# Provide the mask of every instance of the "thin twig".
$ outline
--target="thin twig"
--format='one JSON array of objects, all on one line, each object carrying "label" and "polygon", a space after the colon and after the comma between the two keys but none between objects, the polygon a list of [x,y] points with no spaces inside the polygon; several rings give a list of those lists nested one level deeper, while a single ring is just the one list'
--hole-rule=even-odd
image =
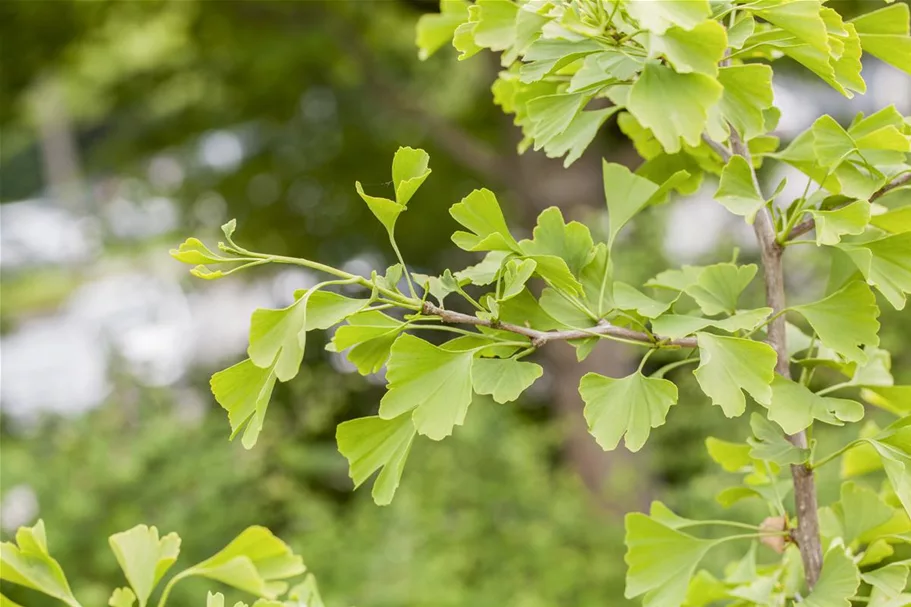
[{"label": "thin twig", "polygon": [[672,339],[666,339],[615,325],[603,320],[596,326],[589,329],[575,329],[559,331],[542,331],[514,324],[487,320],[463,313],[443,309],[429,302],[424,302],[422,311],[425,315],[439,317],[442,322],[452,324],[464,324],[489,327],[515,333],[529,338],[536,348],[555,341],[566,341],[601,336],[635,342],[660,347],[698,348],[697,338],[691,337]]}]

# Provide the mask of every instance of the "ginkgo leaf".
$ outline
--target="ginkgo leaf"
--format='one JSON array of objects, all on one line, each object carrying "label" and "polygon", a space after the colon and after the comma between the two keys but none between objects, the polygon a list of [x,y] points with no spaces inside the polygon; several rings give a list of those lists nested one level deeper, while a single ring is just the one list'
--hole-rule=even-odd
[{"label": "ginkgo leaf", "polygon": [[718,72],[718,64],[722,59],[728,44],[725,28],[716,21],[707,19],[689,30],[678,27],[670,28],[661,35],[654,35],[649,38],[649,49],[651,58],[662,54],[679,74],[695,72],[716,76]]},{"label": "ginkgo leaf", "polygon": [[813,328],[824,345],[851,361],[862,363],[866,361],[866,355],[860,346],[876,347],[879,343],[878,333],[880,325],[878,321],[879,311],[874,295],[866,285],[859,281],[853,281],[838,291],[817,302],[795,306],[791,308],[803,315]]},{"label": "ginkgo leaf", "polygon": [[535,271],[537,264],[533,259],[526,259],[522,260],[512,259],[503,267],[502,280],[502,292],[499,298],[500,302],[516,296],[523,291],[526,283]]},{"label": "ginkgo leaf", "polygon": [[821,3],[816,0],[761,0],[744,7],[763,19],[792,34],[802,41],[825,53],[829,53],[829,45],[826,25],[820,14]]},{"label": "ginkgo leaf", "polygon": [[768,405],[771,400],[772,394],[771,384],[775,375],[774,370],[777,358],[774,350],[767,344],[746,339],[718,336],[705,333],[696,333],[700,355],[700,366],[694,371],[697,381],[705,394],[709,396],[714,404],[720,406],[727,417],[737,417],[745,411],[746,402],[742,390],[748,392],[757,402]]},{"label": "ginkgo leaf", "polygon": [[748,223],[752,224],[758,211],[764,207],[766,202],[761,195],[753,178],[753,171],[748,162],[741,156],[735,154],[724,168],[721,177],[718,189],[715,194],[715,199],[731,212],[744,217]]},{"label": "ginkgo leaf", "polygon": [[374,215],[386,229],[388,233],[392,234],[398,217],[401,213],[405,211],[405,206],[386,198],[368,195],[364,192],[362,184],[358,180],[355,185],[358,194]]},{"label": "ginkgo leaf", "polygon": [[777,426],[758,413],[752,413],[750,423],[754,438],[747,439],[751,447],[750,456],[755,459],[773,462],[783,466],[800,464],[806,462],[810,456],[809,449],[799,448],[790,443]]},{"label": "ginkgo leaf", "polygon": [[255,365],[262,368],[273,368],[277,379],[284,382],[294,378],[298,372],[303,359],[306,342],[306,319],[308,308],[308,300],[315,291],[312,289],[301,293],[295,302],[286,308],[277,310],[269,309],[256,309],[251,318],[249,337],[248,355]]},{"label": "ginkgo leaf", "polygon": [[860,584],[860,574],[857,567],[851,557],[846,554],[844,548],[836,545],[830,548],[824,558],[819,578],[811,593],[806,596],[802,602],[807,607],[851,607],[851,599],[855,594]]},{"label": "ginkgo leaf", "polygon": [[357,368],[360,374],[365,375],[377,372],[388,359],[391,347],[398,336],[408,325],[376,310],[358,312],[347,319],[348,324],[339,327],[334,336],[331,345],[336,352],[348,349],[347,357]]},{"label": "ginkgo leaf", "polygon": [[440,48],[451,41],[457,27],[468,20],[468,3],[464,0],[440,0],[440,13],[426,13],[421,16],[416,26],[416,44],[419,49],[419,59],[423,61],[427,59]]},{"label": "ginkgo leaf", "polygon": [[634,174],[626,166],[602,161],[604,190],[609,216],[610,225],[608,241],[609,249],[620,231],[643,207],[662,202],[673,188],[682,180],[690,175],[684,171],[677,172],[660,186],[645,178]]},{"label": "ginkgo leaf", "polygon": [[211,557],[195,565],[181,573],[181,577],[198,576],[213,579],[256,596],[273,599],[287,591],[288,585],[284,580],[304,573],[306,569],[300,556],[295,555],[290,547],[264,527],[258,526],[250,526],[243,531],[224,548]]},{"label": "ginkgo leaf", "polygon": [[582,269],[579,278],[582,284],[585,298],[591,310],[595,312],[598,317],[602,317],[614,308],[613,304],[608,250],[605,243],[599,243],[593,248],[591,261]]},{"label": "ginkgo leaf", "polygon": [[647,377],[638,372],[621,379],[610,378],[594,373],[588,373],[580,380],[580,393],[585,404],[584,413],[590,431],[604,450],[613,450],[625,434],[625,445],[631,451],[636,452],[645,444],[651,429],[663,425],[669,408],[677,402],[677,388],[671,381]]},{"label": "ginkgo leaf", "polygon": [[684,291],[691,285],[696,283],[704,267],[684,265],[679,269],[671,269],[663,271],[645,283],[645,286],[680,291]]},{"label": "ginkgo leaf", "polygon": [[857,149],[856,144],[850,134],[830,116],[824,115],[818,119],[811,127],[814,137],[813,148],[818,162],[825,168],[834,169]]},{"label": "ginkgo leaf", "polygon": [[810,211],[815,221],[816,239],[817,245],[834,245],[840,242],[842,235],[855,235],[863,233],[870,220],[871,206],[867,201],[856,201],[842,208],[829,211],[814,210]]},{"label": "ginkgo leaf", "polygon": [[0,542],[0,579],[36,590],[54,598],[72,607],[82,607],[73,595],[62,569],[59,564],[49,553],[44,524],[40,518],[33,527],[22,526],[16,532],[16,543],[8,542]]},{"label": "ginkgo leaf", "polygon": [[641,513],[630,513],[625,518],[627,552],[624,558],[628,566],[626,580],[625,597],[631,599],[644,594],[643,605],[650,607],[680,607],[686,597],[688,584],[702,558],[717,542],[697,538],[672,528]]},{"label": "ginkgo leaf", "polygon": [[646,318],[656,318],[662,315],[671,306],[673,302],[665,302],[654,299],[644,294],[630,285],[620,282],[613,283],[613,291],[612,295],[614,304],[618,309],[625,310],[634,310]]},{"label": "ginkgo leaf", "polygon": [[911,413],[911,386],[889,386],[885,387],[866,388],[861,391],[862,398],[869,403],[900,416],[905,416]]},{"label": "ginkgo leaf", "polygon": [[376,416],[360,418],[344,422],[337,427],[336,438],[339,451],[349,462],[349,474],[357,488],[378,470],[382,469],[373,486],[372,495],[376,505],[388,505],[392,500],[401,478],[403,471],[415,434],[415,429],[410,415],[404,414],[396,418],[388,420]]},{"label": "ginkgo leaf", "polygon": [[892,487],[907,513],[911,516],[911,457],[907,449],[902,449],[884,440],[870,442],[882,461],[883,467]]},{"label": "ginkgo leaf", "polygon": [[751,448],[749,445],[741,443],[734,443],[713,437],[708,437],[705,441],[706,448],[710,457],[726,471],[734,473],[739,471],[750,465],[752,461],[750,454]]},{"label": "ginkgo leaf", "polygon": [[671,27],[676,26],[688,30],[695,27],[710,17],[711,12],[708,0],[692,0],[685,2],[669,2],[662,0],[645,0],[640,2],[632,2],[626,7],[631,17],[637,20],[641,28],[657,34],[663,34]]},{"label": "ginkgo leaf", "polygon": [[180,244],[178,249],[170,249],[170,255],[177,260],[183,263],[194,265],[201,264],[213,264],[236,261],[236,258],[226,257],[213,252],[206,245],[196,238],[189,238]]},{"label": "ginkgo leaf", "polygon": [[819,396],[803,385],[781,376],[776,375],[772,384],[772,398],[769,407],[769,419],[779,424],[786,433],[793,435],[809,427],[814,419],[839,426],[844,422],[856,422],[863,418],[864,412],[863,405],[853,400]]},{"label": "ginkgo leaf", "polygon": [[475,392],[484,395],[491,395],[496,402],[504,404],[515,400],[543,374],[543,370],[541,366],[534,363],[520,361],[510,358],[503,359],[495,358],[478,358],[473,361],[471,370],[472,384]]},{"label": "ginkgo leaf", "polygon": [[700,272],[696,282],[686,287],[685,292],[693,298],[705,314],[710,316],[723,313],[732,314],[736,311],[739,297],[755,276],[758,268],[755,264],[739,266],[733,263],[722,263],[706,267]]},{"label": "ginkgo leaf", "polygon": [[251,449],[255,444],[262,427],[276,378],[273,368],[262,368],[254,364],[249,358],[226,369],[213,374],[210,381],[210,387],[217,401],[227,412],[232,431],[232,440],[241,430],[245,430],[241,442],[246,449]]},{"label": "ginkgo leaf", "polygon": [[534,140],[534,149],[539,150],[552,140],[567,130],[575,117],[579,113],[590,98],[590,96],[582,93],[562,93],[558,94],[540,96],[528,102],[527,106],[528,118],[531,124],[527,132]]},{"label": "ginkgo leaf", "polygon": [[588,227],[576,221],[565,222],[561,211],[556,207],[550,207],[542,212],[538,217],[532,240],[523,240],[519,244],[524,254],[531,256],[540,255],[550,255],[558,257],[564,260],[572,274],[578,276],[588,261],[594,244]]},{"label": "ginkgo leaf", "polygon": [[477,8],[477,25],[474,32],[475,42],[482,47],[495,51],[504,51],[514,44],[516,37],[516,29],[515,25],[518,10],[518,6],[506,0],[478,0],[476,4]]},{"label": "ginkgo leaf", "polygon": [[577,113],[563,132],[550,138],[543,146],[544,152],[548,158],[555,158],[565,156],[563,165],[566,169],[579,158],[594,139],[602,125],[613,115],[620,110],[620,106],[612,106],[605,109],[581,111]]},{"label": "ginkgo leaf", "polygon": [[842,243],[838,245],[841,250],[845,251],[864,276],[868,283],[874,285],[898,311],[904,309],[907,293],[911,293],[911,233],[902,233],[863,243],[852,244]]},{"label": "ginkgo leaf", "polygon": [[163,576],[178,558],[181,540],[176,533],[171,533],[159,539],[157,528],[144,525],[137,525],[132,529],[109,536],[109,544],[117,560],[136,596],[141,607],[146,605],[149,597]]},{"label": "ginkgo leaf", "polygon": [[579,296],[582,292],[582,286],[570,270],[565,260],[554,255],[527,255],[526,259],[533,260],[536,264],[534,269],[535,273],[551,285],[563,291]]},{"label": "ginkgo leaf", "polygon": [[529,83],[537,81],[554,71],[566,66],[588,54],[597,52],[603,49],[602,45],[593,40],[584,39],[580,40],[550,39],[540,38],[531,44],[525,52],[523,58],[525,62],[520,69],[520,80],[524,83]]},{"label": "ginkgo leaf", "polygon": [[[132,590],[128,587],[124,587],[115,589],[108,601],[108,607],[132,607],[136,601],[136,597]],[[18,607],[13,604],[9,605],[0,598],[0,607]]]},{"label": "ginkgo leaf", "polygon": [[[670,68],[654,62],[648,62],[639,78],[631,88],[628,103],[628,110],[644,127],[650,128],[667,153],[677,153],[681,148],[681,139],[691,146],[698,146],[707,122],[709,109],[719,101],[724,88],[713,78],[700,73],[679,74]],[[691,4],[674,2],[638,2],[632,4],[668,5]],[[668,104],[667,99],[674,99],[674,104]]]},{"label": "ginkgo leaf", "polygon": [[[770,66],[761,64],[747,64],[720,68],[718,75],[718,80],[724,88],[721,100],[718,105],[718,110],[723,118],[739,132],[744,140],[748,141],[770,130],[770,126],[766,124],[765,112],[773,107],[772,70]],[[751,22],[752,20],[744,20],[740,22]]]},{"label": "ginkgo leaf", "polygon": [[412,410],[416,431],[434,440],[440,440],[452,434],[454,425],[462,425],[472,398],[471,372],[473,352],[448,351],[411,335],[403,334],[393,344],[387,368],[388,390],[381,400],[379,414],[382,419],[392,419]]},{"label": "ginkgo leaf", "polygon": [[506,251],[489,251],[485,256],[481,262],[454,273],[454,277],[461,284],[466,279],[472,284],[480,286],[489,285],[495,281],[504,262],[510,256],[510,252]]},{"label": "ginkgo leaf", "polygon": [[397,203],[405,207],[416,191],[431,173],[429,166],[429,156],[425,150],[406,147],[399,147],[394,156],[392,166],[392,175]]},{"label": "ginkgo leaf", "polygon": [[511,235],[506,224],[505,219],[495,196],[489,189],[475,190],[450,208],[450,214],[454,219],[472,232],[457,231],[452,236],[453,242],[462,249],[470,251],[488,251],[492,250],[509,251],[521,253],[519,245]]},{"label": "ginkgo leaf", "polygon": [[641,60],[630,56],[618,50],[610,49],[602,49],[601,51],[593,54],[587,55],[578,71],[573,75],[567,92],[583,92],[598,89],[612,82],[630,80],[642,67]]},{"label": "ginkgo leaf", "polygon": [[840,520],[844,534],[845,543],[850,544],[861,537],[864,533],[886,523],[892,518],[894,509],[883,501],[875,491],[853,482],[844,482],[841,486],[841,500],[833,506],[833,510]]},{"label": "ginkgo leaf", "polygon": [[850,21],[855,28],[864,51],[906,72],[911,74],[911,27],[909,23],[909,9],[907,5],[902,3],[897,4],[864,14]]}]

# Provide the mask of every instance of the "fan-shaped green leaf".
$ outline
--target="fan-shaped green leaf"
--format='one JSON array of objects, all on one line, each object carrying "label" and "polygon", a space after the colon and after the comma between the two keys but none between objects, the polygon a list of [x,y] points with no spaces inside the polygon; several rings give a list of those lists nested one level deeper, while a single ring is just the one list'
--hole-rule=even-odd
[{"label": "fan-shaped green leaf", "polygon": [[[132,607],[136,601],[136,597],[132,590],[128,587],[124,587],[115,589],[108,601],[109,607]],[[0,600],[0,607],[17,607],[15,604],[9,605],[2,600]]]},{"label": "fan-shaped green leaf", "polygon": [[772,384],[772,398],[769,407],[769,419],[776,422],[787,434],[795,434],[809,427],[814,419],[839,426],[844,422],[856,422],[863,418],[864,410],[863,405],[853,400],[818,396],[803,385],[780,376],[776,375]]},{"label": "fan-shaped green leaf", "polygon": [[851,599],[855,594],[860,584],[860,575],[857,567],[841,546],[833,546],[825,555],[820,576],[812,592],[801,602],[808,607],[851,607]]},{"label": "fan-shaped green leaf", "polygon": [[392,169],[392,175],[396,198],[396,202],[404,208],[414,194],[431,172],[429,166],[429,156],[425,150],[406,147],[400,147],[393,158]]},{"label": "fan-shaped green leaf", "polygon": [[789,442],[782,433],[780,428],[758,413],[752,413],[750,423],[754,438],[748,439],[748,442],[752,448],[749,455],[756,459],[768,461],[784,466],[804,463],[809,459],[810,453],[809,449],[798,448]]},{"label": "fan-shaped green leaf", "polygon": [[381,401],[379,413],[382,419],[392,419],[413,410],[414,425],[419,433],[437,441],[451,435],[454,425],[462,425],[472,398],[471,371],[473,352],[448,351],[411,335],[403,334],[393,344],[387,368],[388,390]]},{"label": "fan-shaped green leaf", "polygon": [[416,44],[419,49],[419,57],[423,62],[440,48],[451,41],[457,27],[468,20],[468,3],[464,0],[440,0],[440,13],[424,13],[418,21],[416,28]]},{"label": "fan-shaped green leaf", "polygon": [[491,395],[496,402],[504,404],[515,400],[543,374],[543,370],[541,366],[534,363],[520,361],[510,358],[503,359],[495,358],[477,358],[473,361],[471,372],[474,391],[483,395]]},{"label": "fan-shaped green leaf", "polygon": [[342,351],[350,348],[346,356],[357,368],[360,373],[364,375],[377,372],[387,360],[392,344],[398,336],[408,325],[379,311],[372,310],[357,313],[347,319],[348,324],[339,327],[334,336],[331,344],[334,351]]},{"label": "fan-shaped green leaf", "polygon": [[628,284],[616,281],[613,285],[613,298],[614,304],[618,309],[625,310],[634,310],[646,318],[656,318],[662,315],[671,306],[673,302],[665,302],[657,300],[646,295]]},{"label": "fan-shaped green leaf", "polygon": [[341,423],[337,429],[336,436],[339,452],[349,461],[349,474],[357,488],[378,470],[382,469],[373,487],[372,494],[374,501],[379,505],[386,505],[390,503],[399,484],[403,471],[415,434],[415,429],[410,415],[404,414],[396,418],[387,420],[376,416],[355,419]]},{"label": "fan-shaped green leaf", "polygon": [[576,221],[565,223],[562,213],[557,207],[550,207],[542,212],[538,217],[537,224],[533,232],[533,240],[522,240],[519,244],[523,253],[530,256],[543,255],[551,255],[563,259],[572,273],[577,276],[589,260],[594,244],[588,227]]},{"label": "fan-shaped green leaf", "polygon": [[833,510],[840,520],[844,535],[845,543],[850,544],[861,537],[866,532],[886,523],[892,518],[894,509],[883,501],[875,491],[852,482],[844,482],[841,486],[841,500],[833,506]]},{"label": "fan-shaped green leaf", "polygon": [[721,406],[727,417],[736,417],[744,412],[746,404],[742,390],[747,391],[758,403],[769,404],[772,396],[771,384],[774,378],[774,369],[777,358],[773,349],[766,344],[746,339],[718,336],[705,333],[696,333],[700,354],[700,366],[694,371],[698,384],[715,405]]},{"label": "fan-shaped green leaf", "polygon": [[650,53],[652,57],[663,55],[674,68],[677,73],[690,73],[695,72],[715,76],[718,72],[718,63],[722,60],[728,43],[725,29],[718,21],[708,20],[700,23],[691,29],[676,27],[670,28],[661,35],[650,36]]},{"label": "fan-shaped green leaf", "polygon": [[873,294],[868,287],[859,281],[853,281],[838,291],[819,301],[809,304],[794,306],[793,309],[803,315],[813,328],[824,345],[840,354],[850,361],[861,363],[866,361],[866,355],[859,346],[876,347],[879,343],[878,331],[880,326],[878,321],[879,311]]},{"label": "fan-shaped green leaf", "polygon": [[864,51],[899,69],[911,74],[911,30],[909,30],[909,7],[901,2],[860,16],[849,22],[855,27]]},{"label": "fan-shaped green leaf", "polygon": [[608,248],[610,248],[621,229],[644,207],[662,202],[678,183],[690,175],[683,170],[674,174],[660,186],[647,179],[634,174],[625,166],[602,161],[604,190],[609,216],[610,225],[608,241]]},{"label": "fan-shaped green leaf", "polygon": [[[768,65],[756,64],[723,67],[719,70],[718,80],[725,89],[717,109],[722,117],[740,133],[743,139],[748,141],[765,133],[773,128],[766,120],[765,112],[773,107],[772,70]],[[745,19],[739,23],[753,23]]]},{"label": "fan-shaped green leaf", "polygon": [[753,264],[739,266],[733,263],[723,263],[705,267],[700,273],[696,282],[686,287],[685,292],[692,297],[706,315],[727,314],[734,314],[737,308],[737,303],[740,295],[756,275],[757,266]]},{"label": "fan-shaped green leaf", "polygon": [[273,368],[262,368],[254,364],[249,358],[226,369],[216,373],[211,377],[210,386],[216,400],[227,412],[232,431],[232,439],[243,429],[242,445],[249,450],[255,445],[262,427],[276,378]]},{"label": "fan-shaped green leaf", "polygon": [[684,2],[676,1],[672,2],[657,0],[647,0],[639,2],[630,2],[626,7],[632,17],[638,21],[641,28],[657,34],[663,34],[670,28],[674,26],[689,30],[695,27],[710,17],[711,13],[709,2],[705,0],[692,0]]},{"label": "fan-shaped green leaf", "polygon": [[486,188],[474,191],[450,208],[450,213],[455,220],[471,231],[471,233],[460,231],[454,233],[452,237],[453,242],[462,249],[470,251],[482,251],[495,250],[521,252],[518,244],[510,234],[501,210],[494,194]]},{"label": "fan-shaped green leaf", "polygon": [[651,429],[663,425],[669,408],[677,402],[677,388],[672,382],[662,379],[648,378],[637,372],[622,379],[609,378],[593,373],[586,374],[580,382],[580,393],[585,404],[584,414],[591,432],[601,447],[606,450],[613,450],[625,434],[625,446],[631,451],[638,451],[646,442]]},{"label": "fan-shaped green leaf", "polygon": [[266,527],[252,526],[243,531],[223,549],[211,557],[182,572],[182,577],[191,576],[200,576],[213,579],[256,596],[273,599],[287,591],[288,584],[284,580],[304,573],[306,569],[301,558],[293,553],[289,546],[275,536]]},{"label": "fan-shaped green leaf", "polygon": [[66,578],[58,562],[49,555],[44,524],[41,519],[32,527],[21,526],[16,533],[16,543],[8,542],[0,543],[0,579],[36,590],[57,599],[71,607],[82,607],[73,595]]},{"label": "fan-shaped green leaf", "polygon": [[845,251],[861,272],[868,283],[874,285],[897,310],[904,309],[907,293],[911,293],[911,233],[902,233],[863,243],[852,244],[840,243],[838,247]]},{"label": "fan-shaped green leaf", "polygon": [[141,607],[146,605],[149,597],[163,576],[178,558],[181,540],[176,533],[171,533],[159,539],[157,528],[144,525],[138,525],[129,530],[110,536],[109,542],[117,560],[136,596]]},{"label": "fan-shaped green leaf", "polygon": [[718,189],[715,194],[715,199],[731,212],[744,217],[748,223],[752,224],[758,211],[765,206],[766,202],[761,195],[753,179],[753,172],[747,161],[741,156],[735,154],[724,168],[721,177]]},{"label": "fan-shaped green leaf", "polygon": [[749,445],[740,443],[733,443],[712,437],[708,437],[705,441],[705,443],[709,456],[727,472],[737,472],[750,465],[751,461],[750,452],[751,449]]},{"label": "fan-shaped green leaf", "polygon": [[810,212],[815,221],[816,237],[817,245],[834,245],[840,242],[842,235],[855,235],[863,233],[870,220],[870,204],[865,201],[856,201],[842,208],[829,211],[822,211],[814,210]]},{"label": "fan-shaped green leaf", "polygon": [[[724,88],[713,78],[700,73],[679,74],[671,68],[649,61],[630,91],[627,110],[645,127],[649,128],[668,153],[678,152],[681,148],[681,139],[691,146],[698,146],[707,123],[709,109],[717,103],[721,97]],[[695,4],[695,2],[680,3],[674,2],[637,2],[632,5],[670,5]],[[667,99],[674,99],[674,104],[668,104]]]}]

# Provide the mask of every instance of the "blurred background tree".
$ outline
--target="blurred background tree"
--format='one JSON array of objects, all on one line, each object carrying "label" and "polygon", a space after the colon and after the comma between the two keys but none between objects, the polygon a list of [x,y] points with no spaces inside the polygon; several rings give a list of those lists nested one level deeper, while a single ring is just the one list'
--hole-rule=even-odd
[{"label": "blurred background tree", "polygon": [[[516,408],[487,403],[472,410],[485,422],[470,424],[445,443],[418,445],[393,506],[378,509],[365,491],[354,494],[333,438],[337,422],[376,410],[383,377],[361,377],[311,339],[302,376],[277,391],[259,447],[250,453],[227,441],[227,421],[206,387],[210,372],[242,357],[247,319],[255,307],[285,305],[293,289],[313,285],[314,277],[295,269],[247,276],[247,282],[193,284],[165,250],[189,233],[215,237],[219,224],[235,216],[251,248],[315,258],[361,273],[391,264],[384,233],[354,193],[354,180],[378,186],[387,179],[389,160],[399,144],[428,149],[435,170],[399,226],[399,241],[408,264],[425,273],[472,260],[447,240],[455,225],[445,209],[477,186],[496,190],[515,224],[530,226],[541,209],[554,205],[598,231],[604,223],[599,159],[632,163],[635,155],[613,126],[601,134],[592,149],[569,169],[537,153],[515,154],[519,133],[492,103],[489,86],[499,66],[491,56],[456,64],[450,55],[418,62],[411,32],[420,15],[437,7],[425,1],[347,2],[35,2],[16,0],[0,3],[0,198],[2,206],[2,348],[0,524],[5,539],[17,526],[45,518],[56,555],[90,604],[103,604],[118,575],[115,560],[100,538],[143,521],[184,536],[187,563],[206,557],[248,524],[266,524],[305,557],[332,605],[622,605],[621,512],[644,508],[657,490],[683,515],[721,509],[713,497],[726,481],[706,457],[702,439],[720,425],[720,411],[685,389],[692,378],[683,370],[682,406],[634,459],[623,450],[605,455],[587,433],[576,388],[585,371],[624,375],[631,363],[624,347],[604,344],[581,366],[570,347],[546,350],[546,376]],[[704,195],[652,210],[619,245],[632,281],[643,280],[669,264],[718,261],[714,251],[734,244],[753,257],[752,235]],[[911,85],[905,75],[874,62],[864,67],[872,92],[849,102],[805,82],[796,68],[775,83],[785,139],[826,111],[841,116],[895,102],[908,114]],[[896,381],[909,382],[911,322],[884,307]],[[176,605],[198,605],[203,591],[189,583],[173,596]],[[43,607],[39,596],[3,586],[11,599]],[[829,3],[850,16],[858,2]],[[812,287],[811,276],[794,276],[794,282]],[[734,506],[748,513],[758,506],[747,501]]]}]

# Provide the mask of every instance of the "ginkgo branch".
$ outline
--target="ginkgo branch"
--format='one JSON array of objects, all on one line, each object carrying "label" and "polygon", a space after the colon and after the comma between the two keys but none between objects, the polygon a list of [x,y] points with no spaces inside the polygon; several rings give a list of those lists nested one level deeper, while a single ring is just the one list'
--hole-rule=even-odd
[{"label": "ginkgo branch", "polygon": [[697,347],[696,338],[690,337],[667,339],[611,324],[607,321],[602,321],[596,326],[589,329],[574,329],[558,331],[543,331],[524,326],[488,320],[462,313],[443,309],[429,302],[423,302],[423,314],[439,317],[442,322],[452,324],[464,324],[488,327],[515,333],[530,338],[533,346],[537,348],[554,341],[566,341],[596,337],[603,337],[655,347],[675,347],[692,348]]}]

